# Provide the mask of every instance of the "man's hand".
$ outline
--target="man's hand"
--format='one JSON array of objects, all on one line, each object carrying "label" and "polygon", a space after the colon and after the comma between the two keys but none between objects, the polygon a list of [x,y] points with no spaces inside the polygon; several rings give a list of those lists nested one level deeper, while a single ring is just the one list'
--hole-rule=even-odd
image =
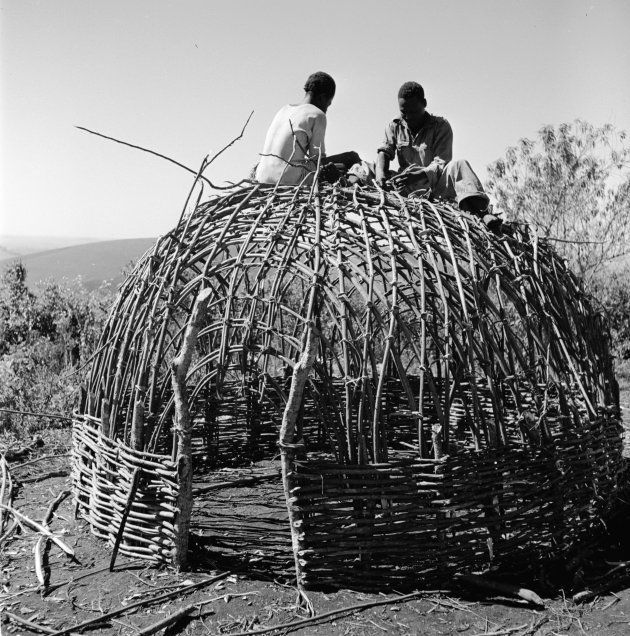
[{"label": "man's hand", "polygon": [[410,191],[419,187],[428,187],[428,181],[422,166],[410,165],[401,172],[393,177],[390,182],[394,188],[401,189],[409,189]]},{"label": "man's hand", "polygon": [[376,185],[384,190],[388,189],[388,181],[384,174],[380,174],[380,176],[377,172],[375,179]]}]

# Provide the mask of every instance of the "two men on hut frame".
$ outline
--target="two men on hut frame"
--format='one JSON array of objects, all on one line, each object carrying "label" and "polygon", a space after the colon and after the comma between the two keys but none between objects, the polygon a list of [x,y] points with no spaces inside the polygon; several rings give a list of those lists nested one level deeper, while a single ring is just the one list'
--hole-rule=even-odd
[{"label": "two men on hut frame", "polygon": [[[423,87],[415,81],[405,82],[398,91],[398,107],[401,114],[386,125],[383,143],[378,147],[375,163],[363,161],[355,151],[332,155],[326,155],[325,138],[327,120],[326,115],[335,95],[336,87],[334,79],[328,73],[316,72],[307,77],[304,87],[304,97],[300,103],[284,105],[275,116],[267,132],[260,160],[256,168],[255,177],[258,182],[266,184],[295,185],[312,183],[313,176],[320,168],[320,179],[327,181],[345,180],[349,184],[373,185],[384,190],[394,190],[405,196],[429,196],[457,203],[461,210],[482,218],[485,224],[492,230],[500,228],[501,220],[492,213],[489,198],[469,162],[463,159],[452,159],[453,131],[447,119],[429,113]],[[390,161],[398,160],[399,171],[390,170]]]}]

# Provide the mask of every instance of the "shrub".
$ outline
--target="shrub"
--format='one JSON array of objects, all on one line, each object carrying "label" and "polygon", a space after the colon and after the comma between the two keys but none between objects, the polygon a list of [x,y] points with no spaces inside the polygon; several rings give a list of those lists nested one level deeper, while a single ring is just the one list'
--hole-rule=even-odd
[{"label": "shrub", "polygon": [[[95,348],[113,295],[110,286],[105,285],[94,291],[87,291],[80,279],[60,282],[46,281],[31,289],[26,285],[26,270],[20,263],[9,265],[0,277],[0,409],[71,415],[77,389],[86,371],[84,366]],[[19,438],[49,426],[55,420],[22,416],[0,411],[0,430],[4,433]]]}]

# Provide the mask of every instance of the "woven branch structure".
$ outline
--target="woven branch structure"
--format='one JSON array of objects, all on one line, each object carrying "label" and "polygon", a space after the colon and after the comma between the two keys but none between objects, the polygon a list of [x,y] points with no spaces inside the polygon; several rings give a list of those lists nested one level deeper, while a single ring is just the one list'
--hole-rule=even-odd
[{"label": "woven branch structure", "polygon": [[94,531],[126,555],[186,565],[194,484],[222,466],[281,457],[282,483],[299,585],[388,583],[407,573],[434,579],[505,563],[570,555],[610,511],[623,478],[622,430],[606,325],[556,251],[523,226],[509,225],[497,236],[447,203],[337,186],[269,187],[252,184],[197,205],[140,260],[121,287],[108,320],[74,424],[73,484],[78,508]]}]

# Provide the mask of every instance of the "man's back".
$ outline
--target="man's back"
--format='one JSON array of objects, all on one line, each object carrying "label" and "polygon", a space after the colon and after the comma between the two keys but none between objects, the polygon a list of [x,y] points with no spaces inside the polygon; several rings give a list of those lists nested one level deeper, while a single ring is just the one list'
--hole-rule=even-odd
[{"label": "man's back", "polygon": [[256,180],[261,183],[292,185],[301,183],[310,172],[315,169],[318,154],[325,155],[324,141],[326,126],[326,114],[314,104],[307,104],[286,105],[276,114],[267,133],[261,158],[256,170]]}]

